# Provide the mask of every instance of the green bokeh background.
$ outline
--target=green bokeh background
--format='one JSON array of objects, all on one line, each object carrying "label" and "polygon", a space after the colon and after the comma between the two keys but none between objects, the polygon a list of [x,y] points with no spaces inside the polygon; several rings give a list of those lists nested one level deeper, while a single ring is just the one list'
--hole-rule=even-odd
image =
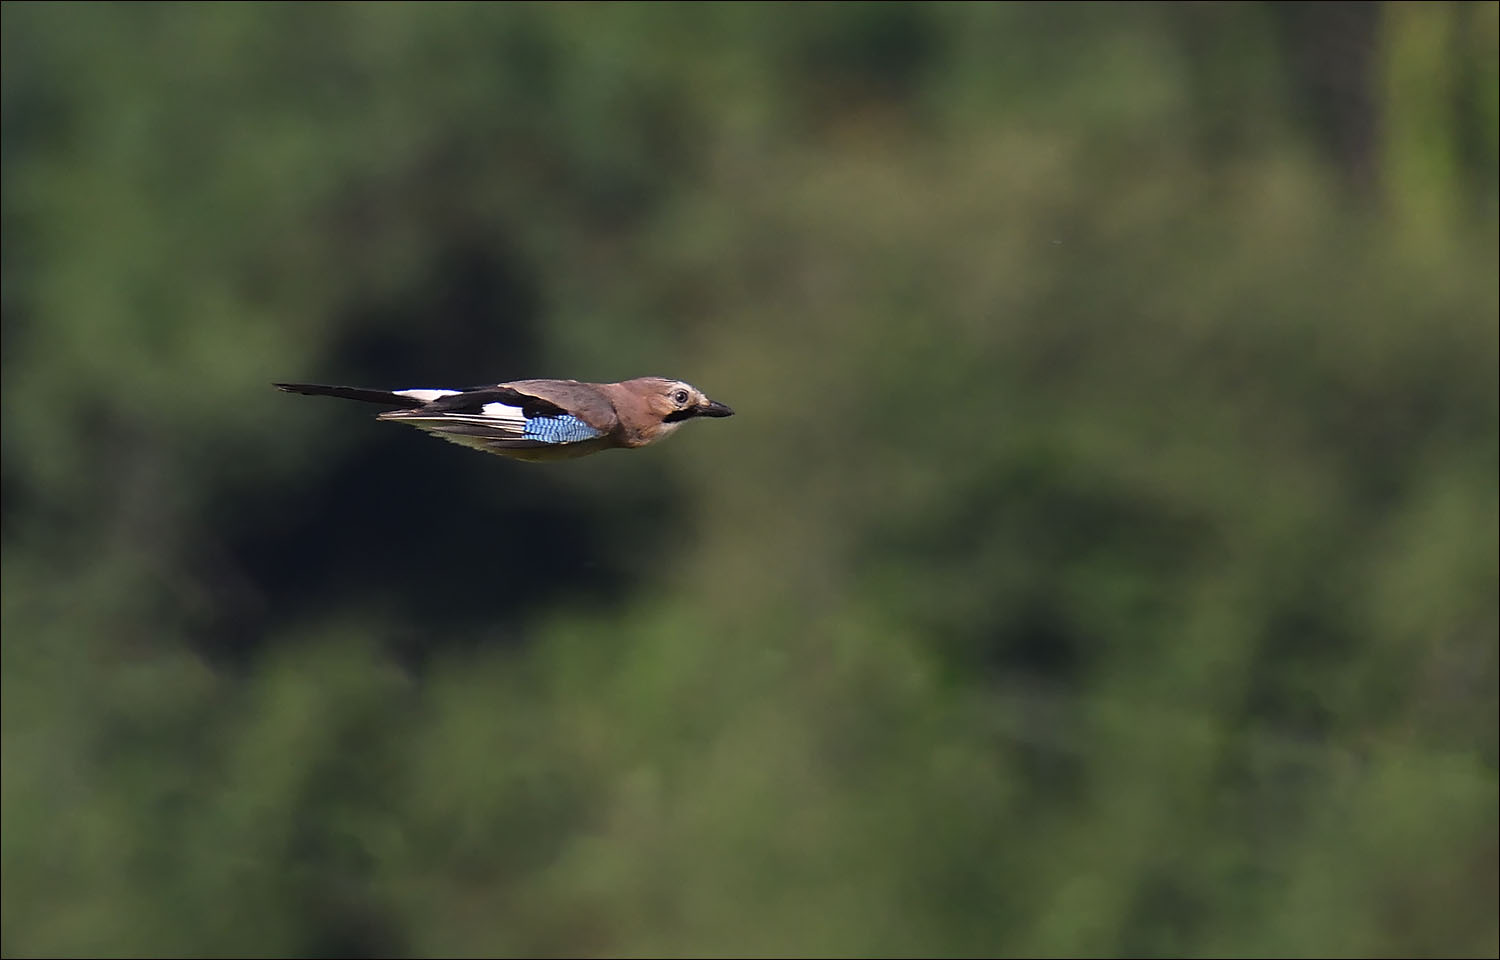
[{"label": "green bokeh background", "polygon": [[[1497,4],[6,4],[3,13],[3,950],[7,956],[1496,956],[1497,832]],[[609,381],[648,373],[689,379],[740,413],[687,427],[663,446],[550,465],[513,464],[375,421],[361,405],[275,393],[273,379],[410,388],[550,376]]]}]

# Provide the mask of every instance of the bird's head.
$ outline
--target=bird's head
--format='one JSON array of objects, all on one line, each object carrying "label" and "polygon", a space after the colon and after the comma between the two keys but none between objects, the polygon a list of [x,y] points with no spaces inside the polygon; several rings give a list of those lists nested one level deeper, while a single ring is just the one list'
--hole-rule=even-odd
[{"label": "bird's head", "polygon": [[624,385],[641,399],[652,418],[661,424],[661,433],[668,433],[687,420],[699,417],[730,417],[735,412],[727,405],[712,400],[699,389],[686,382],[657,377],[647,377],[628,381]]}]

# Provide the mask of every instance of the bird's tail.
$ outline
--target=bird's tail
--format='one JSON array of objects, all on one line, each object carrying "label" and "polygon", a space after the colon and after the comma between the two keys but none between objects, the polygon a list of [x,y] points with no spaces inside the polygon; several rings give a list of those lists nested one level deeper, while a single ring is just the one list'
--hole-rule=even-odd
[{"label": "bird's tail", "polygon": [[398,407],[415,408],[423,406],[425,401],[412,396],[390,391],[366,389],[332,385],[288,383],[273,383],[275,387],[286,392],[317,396],[330,396]]}]

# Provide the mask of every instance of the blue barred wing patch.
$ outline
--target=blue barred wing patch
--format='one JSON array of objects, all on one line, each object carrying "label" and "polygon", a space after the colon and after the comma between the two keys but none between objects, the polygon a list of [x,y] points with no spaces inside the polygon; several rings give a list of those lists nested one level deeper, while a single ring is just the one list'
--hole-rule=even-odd
[{"label": "blue barred wing patch", "polygon": [[523,434],[524,438],[550,444],[564,444],[580,442],[603,437],[604,433],[575,416],[566,415],[534,417],[526,420]]}]

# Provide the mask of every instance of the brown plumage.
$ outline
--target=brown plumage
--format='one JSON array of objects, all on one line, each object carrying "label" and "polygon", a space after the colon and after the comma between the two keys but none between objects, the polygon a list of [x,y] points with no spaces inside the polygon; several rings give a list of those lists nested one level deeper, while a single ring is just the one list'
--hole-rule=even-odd
[{"label": "brown plumage", "polygon": [[523,380],[465,389],[412,389],[388,391],[317,384],[276,383],[280,390],[301,394],[333,396],[395,407],[378,415],[377,419],[403,422],[445,439],[491,453],[523,460],[569,459],[606,449],[642,447],[665,438],[690,418],[733,416],[730,407],[712,400],[689,383],[658,377],[644,377],[615,383],[590,383],[571,380]]}]

